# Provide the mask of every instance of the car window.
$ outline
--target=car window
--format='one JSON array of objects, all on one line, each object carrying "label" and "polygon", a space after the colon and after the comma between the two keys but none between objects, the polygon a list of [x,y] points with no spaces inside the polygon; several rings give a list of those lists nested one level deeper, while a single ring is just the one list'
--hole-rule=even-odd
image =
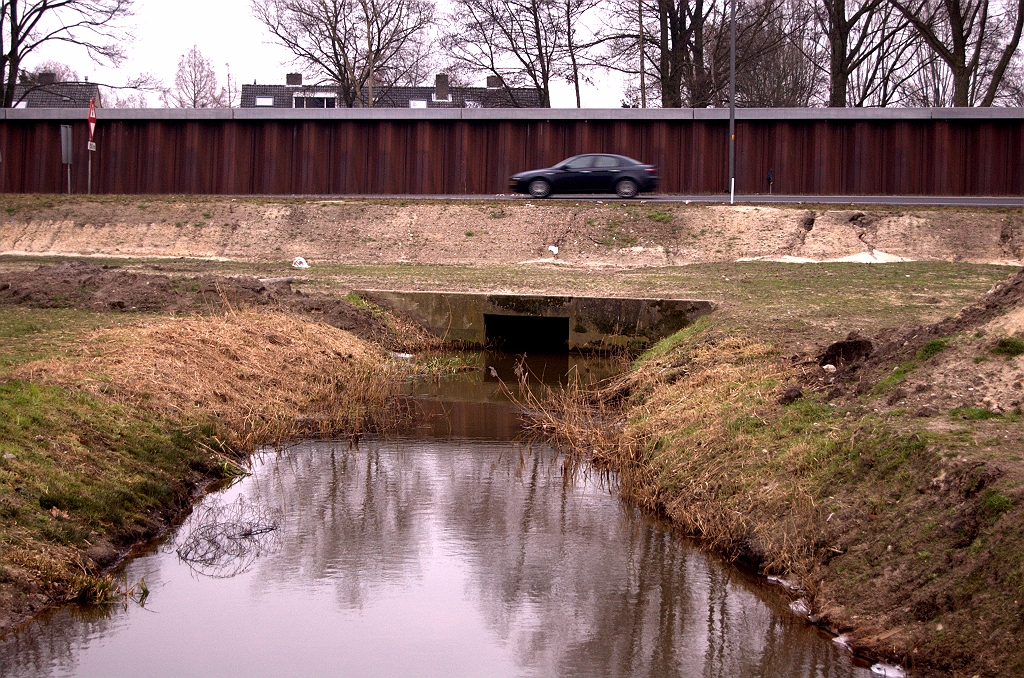
[{"label": "car window", "polygon": [[618,157],[605,155],[598,156],[594,165],[596,167],[603,168],[618,167],[622,163]]},{"label": "car window", "polygon": [[583,155],[571,160],[563,165],[564,168],[569,169],[582,169],[591,167],[594,161],[595,156],[589,155]]},{"label": "car window", "polygon": [[626,157],[620,158],[622,165],[640,165],[644,163],[642,163],[634,159]]}]

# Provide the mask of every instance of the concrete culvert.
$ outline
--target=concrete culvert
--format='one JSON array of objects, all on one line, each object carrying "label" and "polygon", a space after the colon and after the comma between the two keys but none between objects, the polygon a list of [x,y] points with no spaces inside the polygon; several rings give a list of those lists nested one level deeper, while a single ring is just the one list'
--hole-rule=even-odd
[{"label": "concrete culvert", "polygon": [[551,353],[568,352],[570,324],[568,317],[543,317],[485,314],[486,337],[488,345],[510,352],[532,352]]}]

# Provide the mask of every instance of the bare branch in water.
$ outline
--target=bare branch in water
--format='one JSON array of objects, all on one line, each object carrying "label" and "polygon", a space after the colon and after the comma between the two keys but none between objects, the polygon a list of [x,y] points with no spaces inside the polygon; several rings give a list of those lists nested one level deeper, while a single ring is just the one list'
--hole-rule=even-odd
[{"label": "bare branch in water", "polygon": [[183,525],[180,533],[186,535],[176,550],[177,555],[197,573],[214,578],[228,578],[247,572],[259,557],[276,549],[279,544],[280,511],[240,497],[233,504],[211,504],[198,508]]}]

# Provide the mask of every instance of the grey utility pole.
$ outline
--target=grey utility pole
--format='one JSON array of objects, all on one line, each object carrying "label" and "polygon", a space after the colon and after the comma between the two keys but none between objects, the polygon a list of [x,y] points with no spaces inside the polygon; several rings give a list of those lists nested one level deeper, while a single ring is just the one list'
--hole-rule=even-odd
[{"label": "grey utility pole", "polygon": [[730,43],[730,110],[729,139],[729,154],[730,204],[734,204],[735,196],[735,172],[736,168],[735,145],[735,82],[736,60],[736,29],[735,22],[736,0],[731,0],[731,7],[730,30],[731,34]]}]

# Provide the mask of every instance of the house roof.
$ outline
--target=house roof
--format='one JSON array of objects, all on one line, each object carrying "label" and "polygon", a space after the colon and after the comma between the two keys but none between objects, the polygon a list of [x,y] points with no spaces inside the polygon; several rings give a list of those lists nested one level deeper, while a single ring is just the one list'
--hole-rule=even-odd
[{"label": "house roof", "polygon": [[14,101],[23,103],[25,108],[88,108],[90,99],[95,99],[97,107],[101,106],[101,97],[98,85],[92,83],[62,82],[46,85],[21,84],[15,85]]},{"label": "house roof", "polygon": [[[392,87],[378,98],[375,108],[411,108],[411,101],[424,101],[427,108],[540,108],[540,93],[534,88],[449,87],[449,100],[435,100],[433,87]],[[294,96],[337,95],[337,88],[326,86],[248,85],[242,85],[240,108],[256,108],[256,97],[273,97],[273,108],[294,108]],[[368,88],[363,88],[363,101],[369,97]]]}]

